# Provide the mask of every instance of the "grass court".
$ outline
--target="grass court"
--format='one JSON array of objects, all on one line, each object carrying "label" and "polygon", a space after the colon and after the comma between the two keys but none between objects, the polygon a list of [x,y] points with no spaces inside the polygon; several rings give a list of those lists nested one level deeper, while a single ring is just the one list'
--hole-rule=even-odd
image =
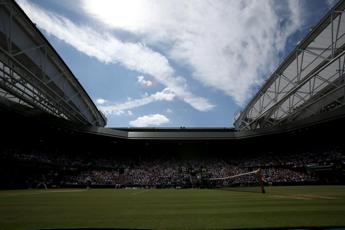
[{"label": "grass court", "polygon": [[115,228],[166,229],[216,229],[249,228],[305,227],[345,227],[345,186],[291,186],[289,187],[266,187],[267,194],[259,194],[259,188],[211,189],[89,189],[13,190],[0,191],[0,230],[24,230],[67,227],[72,228],[82,227]]}]

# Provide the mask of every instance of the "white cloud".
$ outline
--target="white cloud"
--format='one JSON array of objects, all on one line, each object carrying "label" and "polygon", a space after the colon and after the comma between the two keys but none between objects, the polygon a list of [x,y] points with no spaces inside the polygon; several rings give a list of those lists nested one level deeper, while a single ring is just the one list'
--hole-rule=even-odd
[{"label": "white cloud", "polygon": [[159,92],[156,93],[151,95],[150,97],[156,101],[163,101],[163,100],[167,101],[171,101],[173,100],[175,96],[174,91],[173,93],[170,89],[166,88],[163,91]]},{"label": "white cloud", "polygon": [[137,79],[138,83],[143,86],[148,87],[150,87],[152,85],[152,81],[148,80],[146,80],[145,81],[144,76],[140,75],[142,76],[138,76]]},{"label": "white cloud", "polygon": [[169,108],[167,110],[166,108],[166,113],[173,113],[173,110]]},{"label": "white cloud", "polygon": [[[119,1],[97,0],[82,0],[82,6],[87,13],[112,28],[124,30],[143,38],[143,40],[152,44],[165,44],[169,57],[177,63],[184,63],[192,69],[192,77],[206,86],[215,88],[232,97],[238,104],[242,104],[251,96],[253,87],[262,83],[265,74],[270,73],[277,64],[279,53],[283,51],[288,37],[298,30],[302,23],[301,17],[303,9],[299,1],[295,0],[285,1],[224,0],[212,1],[186,0],[163,1],[159,0],[133,0]],[[182,96],[186,102],[190,103],[197,107],[208,106],[208,101],[187,94]],[[181,96],[183,87],[179,87],[175,93]],[[183,81],[176,85],[185,85]],[[176,89],[169,84],[169,88]]]},{"label": "white cloud", "polygon": [[165,116],[160,114],[150,114],[152,115],[147,115],[139,117],[135,120],[129,122],[130,126],[139,127],[158,126],[162,125],[163,124],[169,123],[170,120]]},{"label": "white cloud", "polygon": [[96,104],[101,105],[105,104],[107,101],[107,100],[100,98],[96,100]]},{"label": "white cloud", "polygon": [[98,107],[104,114],[111,115],[122,115],[124,114],[126,110],[133,109],[139,107],[144,106],[153,102],[160,101],[170,101],[174,100],[175,96],[174,92],[167,88],[165,88],[165,89],[159,92],[149,95],[147,94],[142,97],[143,98],[127,100],[126,102],[113,104],[108,101],[107,105],[99,105]]},{"label": "white cloud", "polygon": [[[124,66],[128,69],[152,76],[160,83],[168,87],[179,98],[189,104],[194,108],[200,111],[206,111],[215,107],[206,99],[195,95],[190,91],[185,78],[176,75],[174,70],[170,65],[166,57],[150,48],[143,43],[122,42],[110,33],[99,33],[91,27],[83,25],[78,25],[66,18],[62,16],[52,12],[44,10],[36,5],[24,0],[18,0],[19,4],[34,22],[43,30],[70,45],[79,51],[87,55],[105,63],[118,63]],[[123,11],[121,15],[133,15],[127,11]],[[113,9],[108,9],[109,14]]]}]

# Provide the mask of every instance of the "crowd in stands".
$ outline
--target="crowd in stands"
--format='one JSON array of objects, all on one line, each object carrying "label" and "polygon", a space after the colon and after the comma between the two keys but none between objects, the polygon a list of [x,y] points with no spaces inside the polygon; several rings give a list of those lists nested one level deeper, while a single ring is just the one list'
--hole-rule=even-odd
[{"label": "crowd in stands", "polygon": [[[44,180],[49,184],[80,185],[90,184],[93,185],[110,185],[120,187],[154,187],[158,188],[173,187],[214,186],[257,184],[257,178],[254,174],[245,176],[237,177],[233,179],[216,181],[211,183],[209,178],[219,178],[249,172],[261,168],[265,182],[270,184],[289,183],[299,183],[314,182],[319,179],[307,170],[308,166],[313,165],[332,165],[336,163],[345,165],[345,155],[340,149],[334,149],[330,151],[281,154],[272,152],[270,153],[250,155],[240,155],[228,157],[193,157],[186,159],[181,159],[181,157],[167,156],[161,157],[117,157],[111,154],[97,155],[85,153],[81,154],[65,153],[67,152],[37,150],[25,151],[13,148],[1,152],[0,160],[4,161],[9,160],[30,164],[35,163],[35,167],[45,167],[44,178],[28,178],[35,181]],[[30,177],[37,177],[37,173]]]},{"label": "crowd in stands", "polygon": [[[172,165],[165,167],[158,165],[152,167],[148,167],[141,165],[140,168],[126,168],[124,174],[120,174],[119,171],[99,170],[86,171],[76,176],[70,177],[68,182],[73,184],[85,184],[89,179],[95,184],[123,184],[127,186],[136,186],[140,187],[144,186],[153,187],[175,187],[179,186],[184,187],[192,186],[210,178],[223,178],[248,172],[251,171],[247,168],[240,168],[223,162],[216,165],[221,168],[214,168],[213,165],[205,167],[196,167],[196,169],[187,169],[187,167],[182,166]],[[286,183],[293,182],[297,183],[317,181],[318,180],[301,169],[297,170],[293,169],[269,167],[262,170],[265,182],[272,184],[275,183]],[[220,185],[229,185],[234,184],[239,185],[258,184],[258,180],[256,174],[237,177],[232,179],[215,181],[214,183]],[[194,162],[196,166],[198,164]]]}]

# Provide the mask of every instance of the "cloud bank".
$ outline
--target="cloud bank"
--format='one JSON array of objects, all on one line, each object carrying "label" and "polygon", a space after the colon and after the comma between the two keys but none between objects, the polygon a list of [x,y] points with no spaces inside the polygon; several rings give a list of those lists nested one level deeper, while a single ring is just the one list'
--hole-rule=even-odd
[{"label": "cloud bank", "polygon": [[130,99],[125,102],[121,103],[112,103],[104,99],[97,99],[96,102],[98,105],[98,107],[104,114],[109,115],[121,115],[125,114],[125,111],[128,110],[144,106],[157,101],[172,101],[175,97],[175,95],[170,89],[166,88],[165,89],[159,92],[149,95],[145,95],[144,97],[137,99]]},{"label": "cloud bank", "polygon": [[153,82],[152,84],[152,81],[148,80],[145,80],[144,76],[140,75],[142,76],[138,76],[137,79],[138,82],[141,86],[148,87],[152,86]]},{"label": "cloud bank", "polygon": [[78,25],[66,18],[57,14],[43,9],[36,5],[24,0],[18,0],[19,4],[34,22],[47,33],[52,35],[70,45],[79,51],[104,63],[118,63],[130,70],[150,75],[163,85],[167,86],[179,98],[189,104],[194,108],[200,111],[206,111],[210,110],[215,106],[206,99],[195,95],[190,91],[185,78],[177,75],[169,63],[168,59],[163,55],[153,50],[149,47],[142,43],[124,42],[120,40],[111,33],[100,33],[91,27],[84,25]]},{"label": "cloud bank", "polygon": [[[237,104],[242,105],[251,97],[253,87],[261,84],[267,75],[277,64],[279,54],[284,50],[287,39],[301,27],[302,22],[301,18],[302,6],[298,0],[283,1],[229,0],[206,1],[192,0],[177,0],[173,1],[151,0],[133,0],[119,1],[97,0],[81,0],[83,9],[92,17],[96,18],[107,26],[116,30],[123,30],[143,38],[142,40],[149,44],[164,44],[169,58],[181,64],[182,63],[191,69],[193,78],[205,86],[217,89],[232,97]],[[199,103],[204,104],[200,100],[196,101],[190,100],[189,103]]]},{"label": "cloud bank", "polygon": [[169,123],[169,119],[165,116],[160,114],[150,114],[152,115],[147,115],[139,117],[136,120],[130,121],[130,125],[134,127],[142,127],[155,126],[159,126],[163,124]]}]

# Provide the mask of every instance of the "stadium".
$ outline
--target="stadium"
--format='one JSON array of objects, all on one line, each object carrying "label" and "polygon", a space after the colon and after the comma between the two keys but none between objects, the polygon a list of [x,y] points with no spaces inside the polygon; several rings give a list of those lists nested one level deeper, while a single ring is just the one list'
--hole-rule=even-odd
[{"label": "stadium", "polygon": [[0,162],[0,229],[32,230],[45,229],[345,229],[345,153],[344,149],[345,103],[345,0],[337,2],[318,22],[279,65],[237,116],[233,127],[209,128],[120,127],[114,128],[107,127],[107,118],[98,108],[82,85],[53,46],[31,20],[17,2],[10,0],[0,0],[0,105],[1,131]]}]

